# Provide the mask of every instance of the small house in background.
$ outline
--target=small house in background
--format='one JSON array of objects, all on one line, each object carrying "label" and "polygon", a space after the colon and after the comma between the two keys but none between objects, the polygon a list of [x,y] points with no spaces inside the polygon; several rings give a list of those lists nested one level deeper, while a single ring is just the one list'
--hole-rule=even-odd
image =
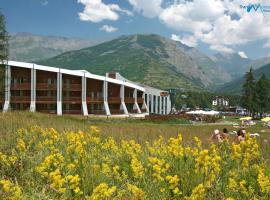
[{"label": "small house in background", "polygon": [[220,108],[228,107],[229,105],[229,100],[226,98],[222,96],[217,96],[213,98],[212,102],[212,106],[215,107],[222,107]]}]

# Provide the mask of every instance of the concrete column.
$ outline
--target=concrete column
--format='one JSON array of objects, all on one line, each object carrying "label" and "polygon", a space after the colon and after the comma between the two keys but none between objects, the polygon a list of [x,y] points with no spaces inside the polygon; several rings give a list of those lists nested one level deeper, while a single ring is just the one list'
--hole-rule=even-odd
[{"label": "concrete column", "polygon": [[7,112],[9,110],[10,106],[10,98],[11,94],[10,90],[11,80],[11,68],[8,64],[5,68],[5,100],[3,108],[3,112]]},{"label": "concrete column", "polygon": [[150,105],[149,107],[150,103],[149,105],[150,99],[150,95],[149,94],[145,94],[147,97],[147,103],[148,113],[150,113]]},{"label": "concrete column", "polygon": [[137,89],[134,89],[133,98],[134,98],[134,102],[133,109],[138,111],[136,112],[140,114],[141,112],[141,110],[137,102]]},{"label": "concrete column", "polygon": [[154,95],[151,94],[151,106],[150,113],[153,113],[154,111]]},{"label": "concrete column", "polygon": [[82,108],[83,114],[84,116],[88,116],[88,112],[86,100],[87,84],[87,78],[85,77],[85,73],[84,76],[83,75],[81,82],[82,80]]},{"label": "concrete column", "polygon": [[36,73],[35,64],[33,64],[33,68],[31,70],[31,99],[30,108],[30,112],[35,112],[36,110]]},{"label": "concrete column", "polygon": [[160,96],[159,99],[159,114],[162,115],[162,96]]},{"label": "concrete column", "polygon": [[128,112],[125,102],[125,86],[123,85],[121,85],[120,92],[121,104],[120,109],[124,111],[124,114],[128,114]]},{"label": "concrete column", "polygon": [[104,106],[106,113],[106,115],[109,115],[107,116],[111,115],[108,103],[108,82],[105,80],[104,79],[103,90],[104,102]]},{"label": "concrete column", "polygon": [[158,105],[159,107],[158,102],[158,96],[156,96],[155,101],[155,113],[158,114]]},{"label": "concrete column", "polygon": [[171,97],[167,96],[167,114],[170,114],[171,110],[171,103],[170,98]]},{"label": "concrete column", "polygon": [[142,108],[146,110],[147,113],[149,113],[149,111],[148,107],[149,103],[149,98],[147,98],[148,103],[148,106],[146,103],[145,99],[147,95],[146,93],[143,93],[143,99],[144,99]]},{"label": "concrete column", "polygon": [[163,101],[163,107],[162,114],[165,115],[166,114],[165,109],[166,105],[165,102],[166,104],[165,99],[167,97],[162,97]]},{"label": "concrete column", "polygon": [[57,74],[57,115],[62,115],[62,73],[60,72],[60,68],[59,71]]}]

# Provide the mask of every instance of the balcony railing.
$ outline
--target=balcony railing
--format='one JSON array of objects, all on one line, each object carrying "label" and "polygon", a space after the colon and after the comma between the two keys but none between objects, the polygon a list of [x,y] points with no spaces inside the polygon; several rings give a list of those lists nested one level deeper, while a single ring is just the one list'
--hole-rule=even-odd
[{"label": "balcony railing", "polygon": [[108,100],[109,103],[121,103],[121,98],[119,97],[109,97]]},{"label": "balcony railing", "polygon": [[12,103],[30,103],[31,99],[31,97],[29,96],[11,96],[10,99]]},{"label": "balcony railing", "polygon": [[80,110],[63,110],[63,114],[82,114],[82,111]]},{"label": "balcony railing", "polygon": [[53,96],[55,97],[40,96],[37,96],[36,98],[36,102],[39,103],[45,103],[54,102],[54,104],[57,100],[57,97]]},{"label": "balcony railing", "polygon": [[57,90],[57,85],[55,84],[41,83],[37,83],[36,88],[38,90]]},{"label": "balcony railing", "polygon": [[144,100],[142,97],[138,97],[137,99],[137,103],[140,104],[141,104],[145,101]]},{"label": "balcony railing", "polygon": [[104,110],[93,110],[95,111],[91,110],[88,110],[89,115],[90,114],[99,115],[105,115],[106,113],[106,111]]},{"label": "balcony railing", "polygon": [[132,113],[138,113],[138,110],[137,109],[133,109],[128,112]]},{"label": "balcony railing", "polygon": [[131,97],[125,97],[125,103],[128,104],[133,104],[135,101],[135,99]]},{"label": "balcony railing", "polygon": [[37,111],[43,113],[56,114],[56,110],[51,110],[41,109],[37,109]]},{"label": "balcony railing", "polygon": [[82,87],[82,85],[80,84],[63,84],[63,90],[66,91],[81,91]]},{"label": "balcony railing", "polygon": [[31,83],[12,83],[11,86],[11,90],[31,90]]},{"label": "balcony railing", "polygon": [[63,97],[62,100],[63,103],[67,103],[65,102],[72,103],[81,103],[82,101],[81,97]]},{"label": "balcony railing", "polygon": [[99,103],[104,102],[104,98],[102,97],[87,97],[87,103]]}]

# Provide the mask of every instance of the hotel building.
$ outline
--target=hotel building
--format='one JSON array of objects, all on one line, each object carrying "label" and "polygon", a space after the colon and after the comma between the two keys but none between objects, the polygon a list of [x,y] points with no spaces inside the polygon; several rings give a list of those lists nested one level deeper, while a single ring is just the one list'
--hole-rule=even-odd
[{"label": "hotel building", "polygon": [[171,104],[170,97],[168,92],[132,82],[124,78],[118,73],[108,73],[104,76],[95,75],[84,70],[72,70],[38,65],[33,63],[28,63],[12,61],[8,61],[5,66],[5,89],[3,97],[0,97],[0,108],[5,112],[9,110],[28,110],[32,112],[37,112],[50,113],[60,115],[67,114],[96,115],[115,116],[113,115],[130,116],[139,116],[143,117],[151,113],[165,115],[170,113],[171,109]]}]

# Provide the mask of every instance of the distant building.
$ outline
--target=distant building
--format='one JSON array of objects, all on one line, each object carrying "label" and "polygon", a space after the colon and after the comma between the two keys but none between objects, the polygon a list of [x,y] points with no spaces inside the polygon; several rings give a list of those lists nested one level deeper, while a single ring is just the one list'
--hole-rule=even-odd
[{"label": "distant building", "polygon": [[217,97],[213,98],[212,102],[212,106],[217,107],[228,107],[229,105],[229,100],[226,98],[222,96],[215,96]]}]

